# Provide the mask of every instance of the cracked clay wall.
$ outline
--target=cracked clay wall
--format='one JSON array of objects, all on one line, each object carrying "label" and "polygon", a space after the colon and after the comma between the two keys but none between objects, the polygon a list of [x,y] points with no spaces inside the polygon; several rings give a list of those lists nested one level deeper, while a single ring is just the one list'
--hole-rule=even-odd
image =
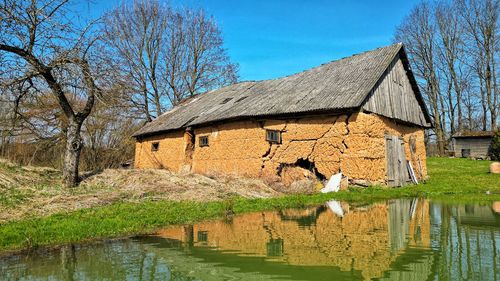
[{"label": "cracked clay wall", "polygon": [[[371,183],[386,183],[385,133],[404,137],[407,159],[412,161],[418,178],[427,177],[423,128],[402,125],[382,116],[360,112],[351,115],[329,116],[321,116],[289,120],[242,121],[194,129],[195,141],[194,149],[190,158],[193,172],[206,174],[217,173],[236,174],[251,177],[278,177],[288,167],[293,167],[302,159],[314,164],[317,172],[327,178],[341,171],[351,179],[365,180]],[[136,145],[136,168],[156,168],[158,163],[170,169],[179,171],[186,162],[186,143],[182,133],[172,133],[166,138],[162,136],[146,139]],[[282,144],[272,144],[266,141],[266,129],[282,131]],[[199,136],[209,136],[209,146],[199,147]],[[160,141],[160,148],[158,152],[151,152],[152,141]],[[410,139],[414,140],[413,149],[410,153]]]},{"label": "cracked clay wall", "polygon": [[[265,127],[283,130],[283,143],[279,145],[272,145],[270,152],[263,160],[264,164],[262,171],[264,176],[271,176],[284,165],[293,165],[299,159],[305,159],[314,164],[318,172],[327,178],[340,171],[351,179],[366,180],[371,184],[386,182],[386,162],[385,133],[404,137],[407,159],[414,158],[413,165],[414,167],[422,167],[422,173],[417,172],[417,178],[427,177],[424,138],[424,133],[422,128],[408,126],[397,124],[389,119],[375,114],[356,113],[348,116],[344,115],[335,117],[302,119],[284,124],[269,125]],[[410,157],[410,137],[415,139],[414,157]],[[421,164],[418,166],[418,158]]]}]

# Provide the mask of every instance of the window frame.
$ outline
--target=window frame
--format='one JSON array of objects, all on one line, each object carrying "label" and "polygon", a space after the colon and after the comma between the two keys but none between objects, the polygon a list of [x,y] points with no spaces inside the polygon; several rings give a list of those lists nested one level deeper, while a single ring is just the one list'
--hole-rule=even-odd
[{"label": "window frame", "polygon": [[[198,141],[199,143],[199,147],[208,147],[209,145],[209,136],[199,136]],[[204,141],[202,140],[206,140],[206,144]]]},{"label": "window frame", "polygon": [[[271,143],[275,143],[280,144],[282,139],[281,135],[281,131],[279,130],[270,130],[266,129],[266,141],[270,142]],[[277,139],[270,138],[270,135],[274,133],[276,133]]]},{"label": "window frame", "polygon": [[161,142],[152,142],[151,145],[151,151],[155,152],[158,151],[159,151],[160,143]]}]

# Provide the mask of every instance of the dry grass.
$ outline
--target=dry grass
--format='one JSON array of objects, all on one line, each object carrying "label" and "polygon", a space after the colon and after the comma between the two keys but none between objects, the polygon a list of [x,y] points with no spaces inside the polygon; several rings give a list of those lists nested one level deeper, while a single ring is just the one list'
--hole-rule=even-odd
[{"label": "dry grass", "polygon": [[137,202],[148,200],[198,201],[202,202],[224,200],[235,196],[247,198],[270,198],[283,194],[261,180],[227,176],[206,176],[194,174],[183,174],[175,173],[165,170],[124,170],[110,169],[89,177],[84,180],[79,187],[72,189],[66,189],[61,186],[61,173],[55,169],[36,167],[21,167],[4,160],[0,160],[0,223],[23,218],[45,216],[56,213],[68,212],[80,209],[106,205],[117,202]]},{"label": "dry grass", "polygon": [[234,196],[238,196],[246,198],[267,198],[276,196],[281,194],[260,180],[229,176],[206,176],[197,174],[185,173],[176,173],[166,170],[153,169],[135,170],[125,170],[111,169],[83,181],[82,186],[106,186],[117,192],[125,193],[132,200],[146,197],[157,200],[164,199],[179,201],[185,200],[196,201],[209,201],[226,199]]}]

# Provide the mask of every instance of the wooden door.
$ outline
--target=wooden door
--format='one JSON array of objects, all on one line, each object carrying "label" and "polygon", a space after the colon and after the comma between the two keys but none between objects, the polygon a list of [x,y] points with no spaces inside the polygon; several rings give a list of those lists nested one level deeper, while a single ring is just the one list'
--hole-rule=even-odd
[{"label": "wooden door", "polygon": [[394,136],[390,135],[386,135],[386,156],[387,168],[388,186],[402,186],[406,184],[409,180],[409,176],[404,146],[404,141],[402,137]]}]

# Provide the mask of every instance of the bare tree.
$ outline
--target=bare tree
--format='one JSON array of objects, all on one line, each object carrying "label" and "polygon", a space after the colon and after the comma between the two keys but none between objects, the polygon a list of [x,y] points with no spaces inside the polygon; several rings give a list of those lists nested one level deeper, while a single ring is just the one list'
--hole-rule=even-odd
[{"label": "bare tree", "polygon": [[167,108],[178,103],[186,98],[236,81],[237,66],[230,62],[223,45],[223,41],[220,31],[212,18],[207,17],[203,11],[193,11],[188,9],[176,10],[171,7],[155,1],[136,0],[129,4],[123,4],[105,16],[105,31],[108,42],[115,50],[118,58],[120,58],[125,79],[129,83],[124,83],[125,88],[129,89],[134,103],[148,121],[159,115]]},{"label": "bare tree", "polygon": [[[185,28],[185,42],[187,49],[186,63],[183,78],[187,85],[187,95],[192,96],[198,93],[208,91],[213,89],[236,81],[236,66],[230,63],[229,59],[222,47],[223,43],[221,33],[213,19],[206,16],[204,10],[194,11],[186,10],[184,14],[186,27]],[[173,101],[174,104],[180,100]]]},{"label": "bare tree", "polygon": [[165,32],[170,14],[170,9],[161,5],[159,2],[151,1],[134,1],[130,4],[123,4],[108,14],[106,18],[104,27],[106,35],[107,42],[116,50],[118,63],[124,74],[124,78],[130,83],[123,83],[128,86],[132,94],[132,100],[145,115],[146,121],[151,121],[153,117],[161,114],[163,109],[161,101],[164,96],[164,91],[159,83],[161,73],[160,70],[160,61],[162,58],[160,55],[165,38]]},{"label": "bare tree", "polygon": [[86,121],[82,129],[82,136],[85,141],[86,145],[85,149],[82,153],[82,164],[93,170],[117,167],[133,158],[134,149],[135,149],[134,139],[130,137],[133,133],[139,129],[140,123],[136,122],[129,114],[129,111],[123,111],[123,107],[110,105],[111,102],[122,102],[119,100],[109,99],[107,94],[106,101],[97,104],[93,112]]},{"label": "bare tree", "polygon": [[497,130],[500,110],[500,92],[498,88],[497,73],[498,51],[500,47],[497,40],[500,5],[500,0],[440,0],[436,2],[424,0],[418,4],[404,20],[396,31],[396,40],[404,42],[409,53],[410,61],[425,95],[435,122],[434,132],[440,155],[443,151],[447,138],[458,131],[467,130]]},{"label": "bare tree", "polygon": [[[66,141],[64,157],[63,174],[65,186],[72,187],[78,184],[78,173],[80,154],[82,147],[81,129],[84,122],[93,109],[99,90],[97,80],[100,64],[92,60],[96,54],[93,48],[97,40],[93,34],[92,24],[82,27],[73,20],[65,17],[68,0],[35,0],[29,1],[1,0],[0,8],[0,53],[3,53],[1,64],[0,79],[9,79],[12,86],[29,80],[33,86],[27,93],[50,93],[57,103],[64,118],[64,126],[60,129],[65,133]],[[10,77],[6,77],[7,72]]]},{"label": "bare tree", "polygon": [[434,120],[434,130],[438,147],[438,153],[443,156],[445,148],[445,129],[443,119],[443,98],[441,94],[436,58],[436,53],[437,49],[436,42],[436,28],[433,17],[432,6],[426,2],[422,2],[411,11],[410,15],[406,17],[404,21],[396,30],[396,40],[404,42],[408,52],[415,73],[420,79],[419,81],[424,91],[427,101],[431,108],[431,114]]},{"label": "bare tree", "polygon": [[469,55],[473,58],[471,66],[475,71],[478,77],[483,111],[483,130],[487,130],[487,112],[489,112],[490,118],[489,127],[494,131],[497,127],[498,110],[500,95],[496,78],[496,69],[498,42],[496,36],[498,32],[498,21],[500,9],[500,2],[496,0],[457,0],[458,9],[468,38],[468,49]]},{"label": "bare tree", "polygon": [[463,87],[468,83],[463,79],[468,78],[467,74],[465,57],[465,48],[463,38],[464,29],[461,23],[457,10],[457,5],[444,1],[440,1],[435,8],[435,17],[439,35],[440,45],[438,49],[439,58],[442,62],[443,74],[445,78],[447,86],[447,93],[448,113],[449,117],[451,134],[463,129],[462,99]]}]

